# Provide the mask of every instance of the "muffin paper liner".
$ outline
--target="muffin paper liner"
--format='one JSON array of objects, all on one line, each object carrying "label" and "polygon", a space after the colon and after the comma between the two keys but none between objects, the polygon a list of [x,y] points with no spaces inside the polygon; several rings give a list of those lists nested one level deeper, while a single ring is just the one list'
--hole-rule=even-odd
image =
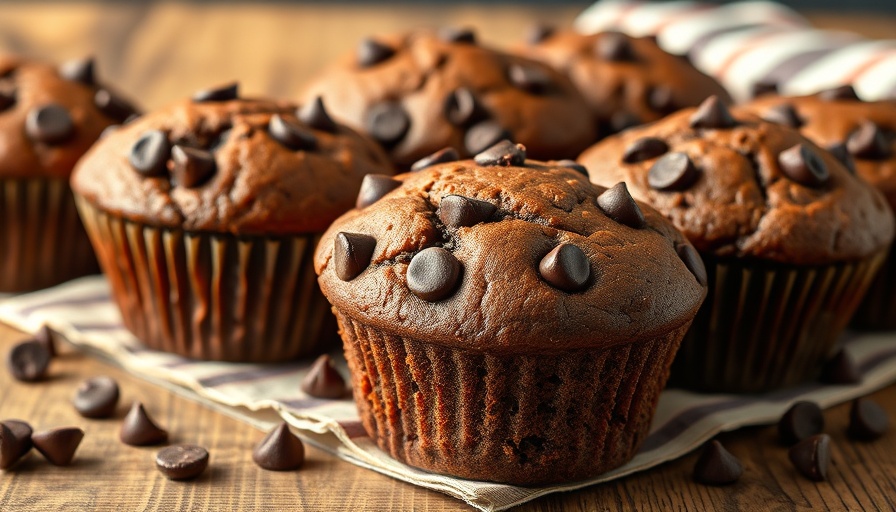
[{"label": "muffin paper liner", "polygon": [[872,282],[864,298],[856,310],[850,326],[862,330],[896,330],[896,250],[891,249]]},{"label": "muffin paper liner", "polygon": [[99,270],[90,243],[79,218],[72,193],[66,181],[53,179],[28,179],[24,180],[2,179],[0,183],[0,292],[19,292],[46,288],[82,276],[95,273]]},{"label": "muffin paper liner", "polygon": [[823,364],[835,348],[837,341],[863,297],[886,255],[882,252],[864,261],[815,267],[803,267],[764,263],[719,260],[703,255],[709,278],[709,293],[690,330],[685,336],[673,366],[669,386],[718,393],[748,393],[769,391],[797,385],[817,378]]},{"label": "muffin paper liner", "polygon": [[660,338],[600,349],[568,351],[552,354],[499,356],[446,347],[385,333],[336,312],[352,379],[355,399],[365,430],[385,452],[410,465],[440,473],[474,479],[526,485],[578,480],[603,473],[630,461],[645,438],[673,358],[687,324]]},{"label": "muffin paper liner", "polygon": [[239,236],[167,229],[121,219],[101,211],[79,196],[78,206],[127,328],[148,347],[198,359],[240,362],[275,362],[324,352],[336,340],[335,323],[327,302],[319,290],[313,268],[313,251],[321,235],[315,234],[281,237]]}]

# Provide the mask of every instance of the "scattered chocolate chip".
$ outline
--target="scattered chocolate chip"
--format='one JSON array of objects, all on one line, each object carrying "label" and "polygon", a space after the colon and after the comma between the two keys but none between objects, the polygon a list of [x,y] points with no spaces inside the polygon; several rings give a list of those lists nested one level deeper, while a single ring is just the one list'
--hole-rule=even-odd
[{"label": "scattered chocolate chip", "polygon": [[148,415],[141,402],[134,402],[130,410],[124,419],[122,423],[119,435],[121,441],[126,444],[134,446],[138,446],[153,445],[163,443],[168,439],[168,435],[167,431],[159,427]]},{"label": "scattered chocolate chip", "polygon": [[445,195],[441,200],[437,213],[439,218],[446,226],[454,228],[464,227],[468,227],[488,220],[496,210],[496,206],[489,202],[458,195]]},{"label": "scattered chocolate chip", "polygon": [[398,103],[389,102],[377,104],[371,107],[366,116],[365,125],[368,132],[372,137],[385,146],[392,146],[398,143],[407,133],[411,125],[411,120],[404,108]]},{"label": "scattered chocolate chip", "polygon": [[642,137],[631,143],[625,150],[621,161],[627,163],[635,163],[655,158],[669,151],[669,145],[661,139],[653,137]]},{"label": "scattered chocolate chip", "polygon": [[339,232],[334,239],[334,252],[333,256],[336,274],[342,281],[349,281],[355,278],[368,267],[377,242],[375,238],[371,236],[357,233]]},{"label": "scattered chocolate chip", "polygon": [[652,188],[663,191],[672,190],[682,190],[687,188],[695,182],[699,176],[699,172],[686,153],[678,152],[664,154],[654,163],[648,172],[648,183]]},{"label": "scattered chocolate chip", "polygon": [[555,287],[568,292],[580,291],[586,287],[591,273],[590,261],[580,248],[572,244],[564,243],[557,246],[544,256],[539,265],[539,271],[542,277],[550,284]]},{"label": "scattered chocolate chip", "polygon": [[578,172],[586,177],[589,177],[589,174],[585,166],[573,160],[566,159],[560,160],[552,163],[558,166],[574,170],[574,171]]},{"label": "scattered chocolate chip", "polygon": [[49,327],[49,326],[44,323],[35,335],[35,339],[44,345],[51,358],[56,356],[57,352],[54,333]]},{"label": "scattered chocolate chip", "polygon": [[780,167],[784,174],[792,180],[803,185],[811,187],[819,187],[825,184],[830,178],[829,170],[819,155],[804,144],[800,143],[780,153],[778,157],[778,162]]},{"label": "scattered chocolate chip", "polygon": [[299,120],[313,128],[324,131],[331,132],[337,131],[338,126],[330,116],[325,107],[322,97],[318,96],[313,100],[298,108],[296,115]]},{"label": "scattered chocolate chip", "polygon": [[84,380],[77,389],[73,401],[74,408],[82,416],[88,418],[106,418],[114,415],[120,394],[117,382],[112,378],[105,376],[101,376]]},{"label": "scattered chocolate chip", "polygon": [[136,114],[134,107],[122,99],[105,89],[99,89],[94,96],[94,105],[105,115],[119,122],[127,122],[132,116]]},{"label": "scattered chocolate chip", "polygon": [[515,144],[510,141],[505,139],[495,144],[481,152],[475,155],[474,160],[478,165],[485,166],[517,166],[524,165],[526,157],[526,150],[524,146],[520,144]]},{"label": "scattered chocolate chip", "polygon": [[166,447],[159,451],[156,457],[156,466],[163,475],[169,479],[174,480],[185,480],[195,478],[202,474],[208,466],[209,462],[209,454],[207,450],[201,446],[183,444]]},{"label": "scattered chocolate chip", "polygon": [[189,188],[197,187],[205,182],[214,174],[216,167],[216,163],[213,155],[209,151],[178,145],[174,145],[171,151],[172,160],[174,164],[171,171],[172,181],[177,185]]},{"label": "scattered chocolate chip", "polygon": [[550,90],[552,83],[552,79],[545,70],[530,64],[512,63],[508,70],[508,78],[513,85],[518,88],[533,94],[543,94]]},{"label": "scattered chocolate chip", "polygon": [[706,485],[720,486],[735,483],[742,475],[744,471],[743,464],[716,439],[707,444],[695,463],[693,474],[693,481]]},{"label": "scattered chocolate chip", "polygon": [[3,111],[11,107],[15,104],[16,100],[16,95],[14,89],[9,91],[0,91],[0,111]]},{"label": "scattered chocolate chip", "polygon": [[481,120],[486,117],[487,113],[483,106],[481,105],[472,91],[466,87],[459,87],[447,95],[444,102],[444,115],[449,122],[456,126],[467,126]]},{"label": "scattered chocolate chip", "polygon": [[622,110],[613,113],[610,118],[609,123],[610,128],[613,133],[617,133],[638,125],[643,124],[641,118],[633,112]]},{"label": "scattered chocolate chip", "polygon": [[32,434],[31,438],[34,446],[50,463],[59,466],[65,466],[70,464],[79,445],[84,437],[84,433],[82,429],[75,427],[65,427]]},{"label": "scattered chocolate chip", "polygon": [[72,60],[61,64],[58,69],[60,76],[67,80],[78,82],[87,85],[95,85],[95,60],[91,57]]},{"label": "scattered chocolate chip", "polygon": [[854,384],[860,383],[862,379],[853,359],[848,353],[841,349],[830,359],[824,365],[821,374],[820,379],[823,383],[839,385]]},{"label": "scattered chocolate chip", "polygon": [[471,154],[477,154],[505,139],[512,140],[512,134],[494,120],[485,120],[472,125],[466,132],[464,138],[464,145],[467,151]]},{"label": "scattered chocolate chip", "polygon": [[884,159],[889,157],[891,153],[890,146],[883,132],[877,124],[871,121],[865,121],[854,131],[849,135],[846,141],[846,147],[850,154],[857,158],[872,159]]},{"label": "scattered chocolate chip", "polygon": [[777,94],[778,92],[778,85],[776,82],[764,81],[760,81],[752,84],[750,90],[751,88],[751,98],[755,98],[766,95]]},{"label": "scattered chocolate chip", "polygon": [[48,104],[31,110],[26,115],[25,126],[26,132],[31,139],[48,144],[58,144],[73,136],[75,130],[74,123],[68,111],[59,104]]},{"label": "scattered chocolate chip", "polygon": [[217,87],[198,91],[193,94],[192,99],[195,102],[217,102],[233,100],[238,98],[239,83],[234,82]]},{"label": "scattered chocolate chip", "polygon": [[708,282],[708,275],[703,260],[694,247],[689,244],[676,244],[676,251],[679,257],[694,276],[698,283],[703,286],[707,286]]},{"label": "scattered chocolate chip", "polygon": [[278,114],[274,114],[271,118],[268,125],[268,131],[273,138],[286,147],[293,150],[314,150],[317,146],[317,140],[313,133],[307,130],[296,122],[284,118]]},{"label": "scattered chocolate chip", "polygon": [[692,128],[715,129],[724,129],[734,127],[737,123],[724,103],[716,96],[711,96],[700,104],[690,119],[690,125]]},{"label": "scattered chocolate chip", "polygon": [[434,302],[445,298],[453,292],[459,280],[461,272],[461,264],[453,254],[441,247],[429,247],[415,254],[408,266],[406,278],[408,287],[415,295],[424,300]]},{"label": "scattered chocolate chip", "polygon": [[438,37],[445,42],[457,43],[476,44],[476,36],[474,31],[469,28],[445,27],[438,30]]},{"label": "scattered chocolate chip", "polygon": [[881,406],[869,399],[865,398],[861,398],[853,401],[850,412],[847,434],[852,439],[864,441],[873,441],[883,436],[889,427],[889,419],[887,413]]},{"label": "scattered chocolate chip", "polygon": [[4,420],[0,425],[0,469],[7,469],[13,465],[32,449],[33,444],[31,439],[32,431],[31,427],[27,423],[17,420]]},{"label": "scattered chocolate chip", "polygon": [[826,434],[817,434],[802,441],[790,448],[788,454],[790,460],[796,469],[807,478],[814,481],[825,481],[827,474],[827,470],[831,460],[830,451],[830,436]]},{"label": "scattered chocolate chip", "polygon": [[356,202],[356,208],[363,208],[374,203],[391,191],[399,187],[402,182],[394,179],[390,176],[379,174],[367,174],[363,179]]},{"label": "scattered chocolate chip", "polygon": [[804,122],[792,104],[788,103],[783,103],[770,108],[763,113],[762,118],[767,121],[789,127],[796,128],[803,126]]},{"label": "scattered chocolate chip", "polygon": [[346,396],[346,383],[342,376],[335,368],[332,360],[329,355],[323,354],[317,358],[303,379],[300,386],[303,392],[313,397],[331,399],[338,399]]},{"label": "scattered chocolate chip", "polygon": [[658,112],[666,114],[671,113],[677,110],[677,106],[675,101],[673,92],[671,88],[666,86],[656,86],[651,89],[648,95],[647,100],[649,106]]},{"label": "scattered chocolate chip", "polygon": [[410,169],[413,172],[417,172],[437,164],[458,161],[460,157],[459,153],[453,147],[447,147],[419,160],[413,164]]},{"label": "scattered chocolate chip", "polygon": [[362,67],[370,67],[389,59],[395,54],[395,50],[391,47],[368,38],[361,41],[357,49],[357,57],[358,65]]},{"label": "scattered chocolate chip", "polygon": [[166,134],[158,130],[149,130],[142,135],[134,144],[131,149],[129,156],[129,162],[136,171],[146,176],[160,176],[165,174],[166,170],[166,165],[171,149]]},{"label": "scattered chocolate chip", "polygon": [[843,100],[860,100],[855,90],[852,85],[844,85],[825,90],[818,93],[819,98],[826,101]]},{"label": "scattered chocolate chip", "polygon": [[303,465],[305,456],[304,446],[301,440],[291,432],[287,423],[283,422],[268,433],[256,446],[253,451],[253,461],[261,468],[274,471],[289,471],[298,469]]},{"label": "scattered chocolate chip", "polygon": [[817,403],[809,401],[800,401],[793,404],[785,413],[778,422],[778,428],[779,436],[782,442],[787,445],[792,445],[814,435],[822,433],[824,429],[824,419],[822,411]]},{"label": "scattered chocolate chip", "polygon": [[596,200],[597,204],[605,214],[617,222],[636,229],[642,228],[645,224],[645,219],[641,210],[630,194],[625,183],[621,182],[605,191],[598,196]]},{"label": "scattered chocolate chip", "polygon": [[45,377],[50,363],[51,357],[45,345],[36,339],[31,339],[19,343],[12,347],[7,355],[7,366],[11,375],[17,380],[25,382],[37,382]]},{"label": "scattered chocolate chip", "polygon": [[553,36],[556,32],[555,27],[543,24],[536,24],[529,29],[525,39],[528,44],[535,45],[545,41]]},{"label": "scattered chocolate chip", "polygon": [[847,148],[845,143],[840,142],[836,142],[824,148],[831,153],[836,159],[842,163],[851,174],[855,174],[856,172],[855,163]]},{"label": "scattered chocolate chip", "polygon": [[636,56],[631,41],[628,36],[618,32],[606,32],[595,42],[595,53],[601,58],[610,61],[619,62],[636,60]]}]

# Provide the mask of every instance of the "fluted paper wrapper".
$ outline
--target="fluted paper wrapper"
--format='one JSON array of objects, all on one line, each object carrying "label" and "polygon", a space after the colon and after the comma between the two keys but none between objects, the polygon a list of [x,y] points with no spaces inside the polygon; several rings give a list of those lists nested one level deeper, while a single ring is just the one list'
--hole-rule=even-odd
[{"label": "fluted paper wrapper", "polygon": [[364,427],[381,449],[409,465],[439,473],[472,479],[526,485],[575,481],[598,475],[619,466],[632,458],[645,438],[672,361],[687,325],[662,337],[609,348],[560,352],[556,354],[500,356],[467,351],[388,334],[360,323],[336,311],[353,385],[354,395]]},{"label": "fluted paper wrapper", "polygon": [[860,262],[808,267],[718,260],[703,255],[709,278],[709,293],[690,330],[686,335],[673,366],[669,386],[716,393],[756,393],[786,388],[816,379],[872,281],[886,255],[882,253]]},{"label": "fluted paper wrapper", "polygon": [[896,249],[891,249],[888,253],[887,257],[874,278],[864,298],[856,310],[850,326],[861,330],[896,330]]},{"label": "fluted paper wrapper", "polygon": [[50,179],[30,179],[24,180],[2,179],[0,183],[0,292],[20,292],[46,288],[81,276],[97,273],[99,269],[90,243],[79,218],[71,190],[66,181]]},{"label": "fluted paper wrapper", "polygon": [[320,234],[283,237],[237,236],[226,234],[194,233],[145,225],[106,214],[79,196],[78,207],[127,328],[148,347],[196,359],[242,362],[275,362],[321,353],[336,341],[335,322],[326,299],[320,293],[313,268],[313,252]]}]

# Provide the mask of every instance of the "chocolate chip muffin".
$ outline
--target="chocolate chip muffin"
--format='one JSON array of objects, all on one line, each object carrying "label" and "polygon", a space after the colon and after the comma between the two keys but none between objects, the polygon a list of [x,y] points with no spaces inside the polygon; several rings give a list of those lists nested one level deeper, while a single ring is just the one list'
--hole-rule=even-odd
[{"label": "chocolate chip muffin", "polygon": [[469,160],[450,162],[456,151],[444,151],[370,194],[363,194],[358,208],[338,219],[322,238],[314,258],[321,288],[336,312],[353,381],[355,399],[367,432],[385,452],[412,466],[460,477],[522,485],[544,484],[588,478],[628,462],[645,437],[675,351],[705,295],[705,270],[693,247],[656,211],[632,200],[623,182],[608,189],[590,184],[581,167],[569,162],[543,163],[525,159],[523,147],[504,141]]},{"label": "chocolate chip muffin", "polygon": [[403,170],[414,162],[446,146],[453,146],[466,158],[505,138],[524,144],[532,157],[547,159],[577,154],[595,140],[594,128],[584,113],[588,107],[569,80],[542,64],[478,45],[473,31],[444,29],[437,32],[417,32],[364,39],[353,53],[345,57],[311,81],[302,95],[306,100],[319,96],[324,98],[334,118],[368,134],[386,147],[393,161]]},{"label": "chocolate chip muffin", "polygon": [[582,154],[579,161],[587,167],[593,182],[609,184],[625,179],[634,195],[660,210],[688,237],[703,258],[709,273],[709,297],[685,339],[673,370],[672,382],[693,389],[718,392],[757,392],[792,386],[814,378],[858,305],[893,238],[893,217],[883,195],[853,174],[841,161],[788,127],[745,114],[735,117],[713,96],[696,109],[686,109],[652,125],[630,130],[602,141]]},{"label": "chocolate chip muffin", "polygon": [[[862,102],[849,85],[807,96],[790,98],[773,94],[762,96],[740,107],[744,112],[752,112],[769,121],[799,129],[802,134],[817,144],[828,149],[848,167],[883,193],[891,208],[896,210],[896,100],[869,102]],[[896,329],[896,267],[896,254],[891,251],[863,301],[854,314],[852,325],[864,329]]]},{"label": "chocolate chip muffin", "polygon": [[518,53],[548,64],[569,77],[588,102],[601,138],[634,126],[654,121],[682,108],[696,106],[710,96],[715,95],[727,103],[731,101],[725,89],[712,78],[696,69],[688,60],[665,52],[650,37],[634,38],[618,32],[605,32],[588,35],[542,28],[531,32],[527,44],[518,46]]},{"label": "chocolate chip muffin", "polygon": [[94,62],[90,59],[72,61],[59,66],[8,55],[0,55],[0,292],[20,292],[48,287],[81,276],[97,272],[96,260],[78,216],[68,182],[73,166],[108,126],[122,122],[136,111],[129,104],[96,80]]},{"label": "chocolate chip muffin", "polygon": [[198,92],[193,98],[149,114],[107,135],[78,164],[71,181],[80,211],[127,327],[149,347],[199,359],[245,362],[273,362],[317,353],[338,338],[327,301],[320,295],[312,265],[314,248],[323,231],[336,217],[353,206],[364,175],[392,174],[387,157],[374,142],[332,121],[320,100],[299,107],[282,101],[238,99],[236,85]]}]

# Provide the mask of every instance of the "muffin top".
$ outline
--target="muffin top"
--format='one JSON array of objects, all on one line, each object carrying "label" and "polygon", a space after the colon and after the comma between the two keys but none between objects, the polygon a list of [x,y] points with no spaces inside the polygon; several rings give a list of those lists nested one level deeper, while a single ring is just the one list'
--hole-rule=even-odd
[{"label": "muffin top", "polygon": [[569,77],[589,103],[601,138],[630,127],[654,121],[680,109],[697,105],[709,96],[716,95],[727,103],[732,102],[725,89],[712,78],[696,69],[687,59],[664,52],[651,37],[634,38],[618,32],[606,32],[584,35],[569,31],[556,31],[539,27],[531,33],[527,44],[517,47],[520,54],[546,63]]},{"label": "muffin top", "polygon": [[569,161],[543,163],[525,159],[523,147],[504,141],[469,160],[449,161],[458,154],[449,149],[419,166],[419,171],[365,183],[357,207],[339,218],[322,237],[314,259],[323,293],[342,314],[390,333],[453,347],[489,353],[555,353],[560,350],[606,347],[646,339],[689,324],[705,296],[706,272],[698,255],[679,232],[656,211],[633,200],[622,182],[610,189],[590,184],[582,168]]},{"label": "muffin top", "polygon": [[791,128],[745,113],[735,118],[717,98],[711,97],[697,108],[684,110],[654,124],[629,130],[598,143],[580,156],[579,161],[588,168],[592,181],[608,185],[625,179],[635,197],[644,200],[666,215],[702,253],[725,257],[745,258],[804,265],[818,265],[863,259],[887,247],[893,236],[893,217],[882,195],[859,178],[828,151],[823,150]]},{"label": "muffin top", "polygon": [[79,162],[72,179],[72,188],[96,207],[127,219],[160,227],[242,235],[283,235],[322,232],[335,218],[352,207],[364,176],[370,173],[391,174],[391,166],[382,150],[373,142],[350,129],[333,123],[320,100],[313,100],[298,109],[290,103],[267,100],[238,98],[236,84],[198,93],[194,97],[146,115],[108,134]]},{"label": "muffin top", "polygon": [[335,118],[371,136],[386,147],[395,163],[404,170],[415,161],[446,146],[456,147],[463,156],[472,156],[506,137],[526,145],[531,156],[538,158],[562,158],[579,152],[595,140],[594,128],[588,117],[580,115],[588,109],[584,100],[567,78],[543,64],[480,46],[472,31],[444,29],[437,32],[415,32],[364,39],[355,52],[347,55],[311,82],[302,95],[305,99],[322,96]]},{"label": "muffin top", "polygon": [[76,162],[99,137],[106,127],[123,121],[137,112],[130,104],[96,81],[94,60],[90,59],[71,61],[58,67],[45,63],[10,55],[0,55],[0,177],[21,179],[34,178],[47,178],[68,179]]}]

